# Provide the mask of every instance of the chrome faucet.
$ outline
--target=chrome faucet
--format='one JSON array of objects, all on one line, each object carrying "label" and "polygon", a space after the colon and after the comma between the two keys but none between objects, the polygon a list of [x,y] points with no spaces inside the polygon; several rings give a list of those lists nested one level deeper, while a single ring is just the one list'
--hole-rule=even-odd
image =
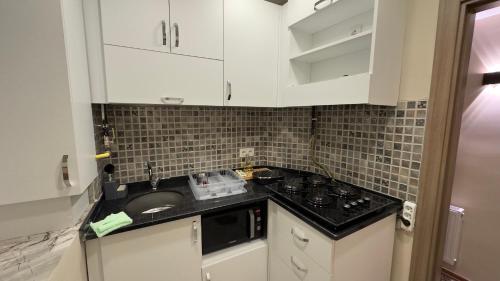
[{"label": "chrome faucet", "polygon": [[149,181],[151,185],[153,191],[156,191],[160,180],[159,178],[153,176],[153,173],[151,163],[148,161],[146,161],[145,164],[146,170],[147,168],[147,172],[149,179]]}]

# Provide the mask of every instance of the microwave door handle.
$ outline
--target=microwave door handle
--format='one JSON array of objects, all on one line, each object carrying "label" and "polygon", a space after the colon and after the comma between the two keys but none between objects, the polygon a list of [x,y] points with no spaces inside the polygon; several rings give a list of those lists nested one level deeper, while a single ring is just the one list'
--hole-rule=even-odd
[{"label": "microwave door handle", "polygon": [[255,217],[253,209],[249,210],[248,210],[250,222],[249,227],[250,225],[250,231],[249,238],[251,239],[255,238]]}]

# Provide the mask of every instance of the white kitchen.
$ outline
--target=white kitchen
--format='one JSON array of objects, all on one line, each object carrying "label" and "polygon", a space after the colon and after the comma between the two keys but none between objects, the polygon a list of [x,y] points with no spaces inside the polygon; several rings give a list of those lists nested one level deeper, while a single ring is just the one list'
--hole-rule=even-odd
[{"label": "white kitchen", "polygon": [[430,96],[438,22],[439,0],[0,0],[0,127],[2,131],[0,152],[5,158],[0,167],[0,281],[130,281],[134,280],[169,281],[392,281],[425,280],[409,277],[416,268],[411,261],[422,185],[428,124],[431,108]]}]

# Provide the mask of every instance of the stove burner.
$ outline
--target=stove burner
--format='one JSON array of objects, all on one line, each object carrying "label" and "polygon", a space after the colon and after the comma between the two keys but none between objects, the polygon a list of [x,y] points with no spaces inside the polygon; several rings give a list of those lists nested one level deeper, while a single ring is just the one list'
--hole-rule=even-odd
[{"label": "stove burner", "polygon": [[316,207],[326,207],[332,203],[332,199],[326,194],[319,192],[310,192],[306,197],[306,202]]},{"label": "stove burner", "polygon": [[301,179],[297,178],[293,178],[295,179],[290,179],[283,182],[280,185],[283,191],[287,193],[294,194],[299,193],[304,191],[304,185]]},{"label": "stove burner", "polygon": [[307,182],[314,186],[322,185],[327,183],[328,179],[320,175],[312,175],[307,178]]},{"label": "stove burner", "polygon": [[346,185],[342,185],[337,183],[338,184],[331,185],[329,189],[330,189],[330,195],[335,196],[342,198],[351,198],[355,197],[359,195],[359,190],[357,190],[351,187]]}]

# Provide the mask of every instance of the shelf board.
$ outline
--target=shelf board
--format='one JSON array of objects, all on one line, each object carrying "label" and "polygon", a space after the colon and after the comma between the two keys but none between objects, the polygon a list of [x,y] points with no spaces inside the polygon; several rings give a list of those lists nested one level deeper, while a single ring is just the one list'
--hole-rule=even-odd
[{"label": "shelf board", "polygon": [[315,33],[329,27],[344,21],[350,18],[372,10],[373,12],[375,4],[374,0],[337,0],[337,1],[322,9],[290,25],[289,28],[293,30],[297,30],[308,33]]},{"label": "shelf board", "polygon": [[370,49],[371,45],[372,30],[367,30],[352,36],[318,47],[299,54],[294,56],[289,59],[292,61],[299,61],[303,62],[312,63],[329,59],[366,49]]},{"label": "shelf board", "polygon": [[323,105],[346,104],[350,104],[369,103],[369,88],[371,75],[367,72],[328,80],[309,83],[290,86],[286,87],[286,92],[283,98],[283,105],[288,106],[304,106]]}]

